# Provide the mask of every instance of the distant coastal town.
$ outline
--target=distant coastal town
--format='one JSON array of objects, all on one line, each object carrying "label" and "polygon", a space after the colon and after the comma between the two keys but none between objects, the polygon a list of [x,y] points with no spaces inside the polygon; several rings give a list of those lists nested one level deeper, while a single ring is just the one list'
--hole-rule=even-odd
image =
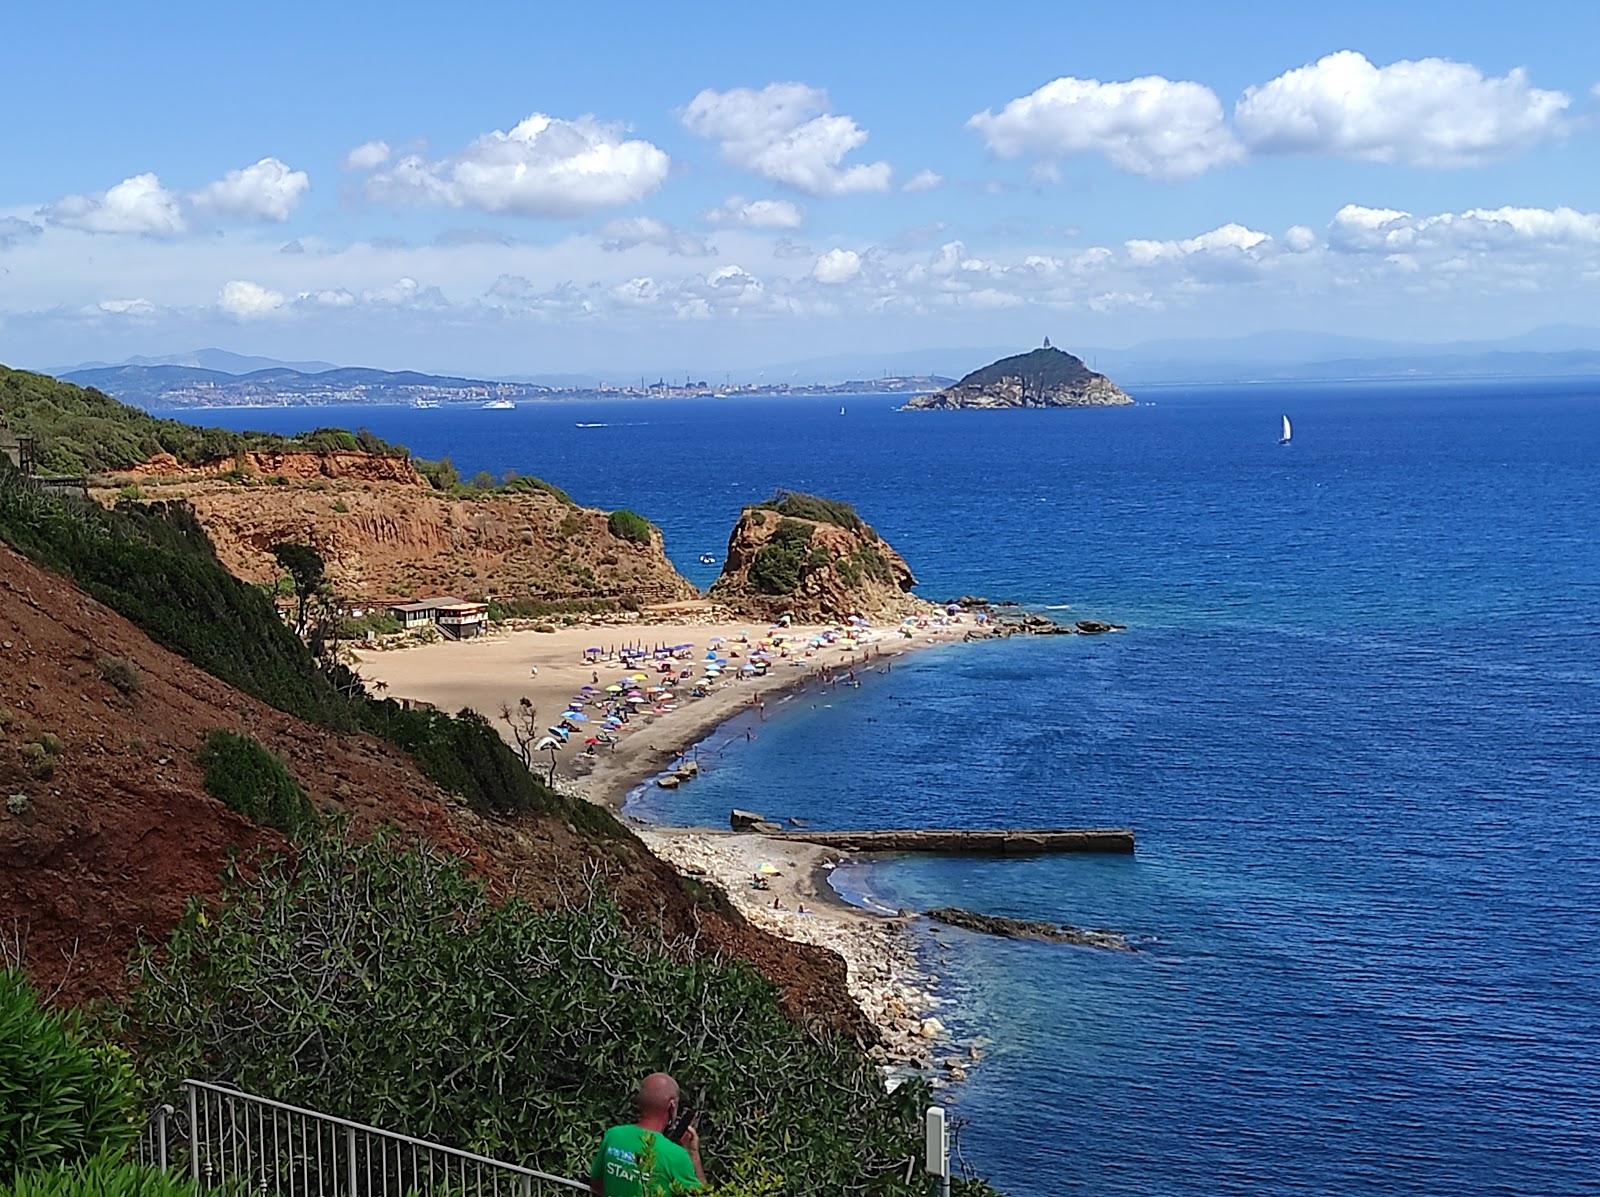
[{"label": "distant coastal town", "polygon": [[340,368],[311,372],[279,367],[238,374],[189,366],[129,365],[84,369],[62,374],[62,379],[93,388],[140,407],[160,409],[199,409],[233,407],[289,407],[342,404],[411,404],[424,407],[463,404],[507,406],[520,402],[568,399],[663,399],[849,395],[878,393],[910,395],[938,391],[954,380],[932,375],[899,375],[834,383],[728,382],[720,384],[687,376],[679,380],[662,377],[623,384],[596,382],[586,385],[553,385],[517,380],[488,380],[361,368]]}]

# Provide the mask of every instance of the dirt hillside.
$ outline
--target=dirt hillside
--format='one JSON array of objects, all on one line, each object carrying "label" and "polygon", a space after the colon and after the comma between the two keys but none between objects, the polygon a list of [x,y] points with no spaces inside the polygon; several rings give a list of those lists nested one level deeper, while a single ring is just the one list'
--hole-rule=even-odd
[{"label": "dirt hillside", "polygon": [[[269,549],[283,540],[310,543],[324,556],[339,596],[379,603],[443,594],[479,599],[560,601],[628,598],[645,604],[689,599],[697,593],[666,559],[659,531],[646,545],[612,535],[606,512],[569,505],[542,491],[458,497],[434,490],[405,459],[349,454],[250,454],[242,464],[235,458],[197,469],[158,457],[117,480],[134,484],[148,498],[183,499],[192,505],[223,563],[236,575],[253,582],[267,582],[279,575]],[[119,495],[114,487],[98,496],[109,503]]]},{"label": "dirt hillside", "polygon": [[634,924],[697,940],[695,950],[745,958],[781,986],[791,1013],[870,1036],[844,988],[843,964],[834,954],[783,942],[688,896],[675,873],[631,838],[591,841],[554,816],[503,821],[480,819],[437,788],[403,753],[372,737],[336,734],[286,715],[226,685],[149,640],[138,628],[59,577],[0,545],[0,911],[5,939],[24,941],[26,965],[41,985],[73,1003],[118,991],[129,951],[140,938],[164,939],[190,895],[214,895],[229,852],[282,844],[204,792],[196,753],[209,730],[224,727],[248,734],[281,756],[321,810],[346,812],[358,830],[388,823],[463,857],[498,890],[548,903],[581,892],[587,875],[600,873]]}]

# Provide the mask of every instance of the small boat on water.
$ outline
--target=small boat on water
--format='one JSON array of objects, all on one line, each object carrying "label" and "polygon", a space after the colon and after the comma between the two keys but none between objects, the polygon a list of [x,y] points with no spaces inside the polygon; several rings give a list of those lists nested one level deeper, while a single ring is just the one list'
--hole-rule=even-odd
[{"label": "small boat on water", "polygon": [[716,563],[716,558],[712,555],[708,553],[702,553],[699,558],[699,562],[704,565],[711,565]]},{"label": "small boat on water", "polygon": [[1282,416],[1282,423],[1281,436],[1278,445],[1287,445],[1291,443],[1292,435],[1292,426],[1289,418],[1286,414]]},{"label": "small boat on water", "polygon": [[846,406],[842,403],[838,414],[842,417],[846,415]]},{"label": "small boat on water", "polygon": [[419,398],[413,400],[410,406],[415,409],[436,409],[441,405],[437,399]]},{"label": "small boat on water", "polygon": [[515,402],[509,399],[501,398],[496,398],[483,403],[481,406],[483,410],[513,410],[516,406]]}]

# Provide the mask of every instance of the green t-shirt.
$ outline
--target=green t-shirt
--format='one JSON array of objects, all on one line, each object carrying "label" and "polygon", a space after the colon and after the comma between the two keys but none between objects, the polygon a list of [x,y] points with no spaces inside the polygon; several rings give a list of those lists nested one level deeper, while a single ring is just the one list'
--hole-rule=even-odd
[{"label": "green t-shirt", "polygon": [[[701,1186],[688,1151],[665,1136],[633,1124],[614,1126],[605,1132],[591,1168],[591,1177],[602,1179],[604,1197],[660,1197],[681,1189],[695,1189]],[[641,1161],[648,1151],[653,1151],[654,1162],[650,1184],[646,1187],[643,1180]]]}]

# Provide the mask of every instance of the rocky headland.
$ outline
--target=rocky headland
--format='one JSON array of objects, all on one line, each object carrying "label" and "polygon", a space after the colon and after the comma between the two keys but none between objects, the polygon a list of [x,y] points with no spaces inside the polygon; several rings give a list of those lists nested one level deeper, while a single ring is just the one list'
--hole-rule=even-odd
[{"label": "rocky headland", "polygon": [[847,504],[801,493],[781,492],[766,502],[744,509],[729,539],[722,572],[708,594],[735,609],[770,619],[790,615],[795,622],[842,621],[855,616],[877,621],[926,614],[936,608],[910,594],[917,582],[905,560]]},{"label": "rocky headland", "polygon": [[1111,406],[1130,405],[1135,401],[1107,377],[1091,370],[1078,357],[1052,347],[1046,339],[1044,346],[1031,352],[1004,358],[974,371],[943,390],[910,398],[901,410],[981,410],[1031,408]]}]

